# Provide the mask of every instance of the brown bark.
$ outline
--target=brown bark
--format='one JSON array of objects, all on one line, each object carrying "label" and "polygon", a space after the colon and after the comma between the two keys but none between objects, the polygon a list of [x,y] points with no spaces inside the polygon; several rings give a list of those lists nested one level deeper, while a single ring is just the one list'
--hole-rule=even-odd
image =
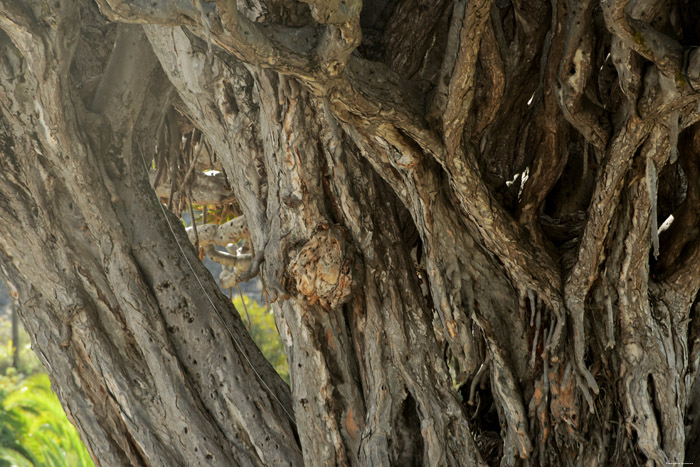
[{"label": "brown bark", "polygon": [[[614,1],[390,1],[214,2],[97,0],[98,8],[66,0],[50,5],[0,0],[0,222],[0,265],[20,293],[22,319],[97,462],[106,465],[289,465],[626,465],[700,461],[696,444],[700,431],[697,302],[700,254],[697,157],[700,56],[694,23],[678,17],[698,8],[688,2]],[[159,196],[212,204],[234,203],[244,217],[220,228],[205,226],[190,239],[210,248],[246,235],[251,253],[215,256],[240,268],[240,277],[261,276],[290,362],[291,389],[274,374],[196,257],[179,222],[163,210],[148,183],[151,160],[156,159]],[[195,153],[204,141],[226,178],[208,180],[195,172],[203,163]],[[659,225],[672,213],[675,221],[659,236]]]}]

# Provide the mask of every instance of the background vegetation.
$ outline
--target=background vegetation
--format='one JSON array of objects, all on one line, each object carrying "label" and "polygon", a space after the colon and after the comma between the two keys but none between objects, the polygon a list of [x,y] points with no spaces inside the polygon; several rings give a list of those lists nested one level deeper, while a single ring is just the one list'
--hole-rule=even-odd
[{"label": "background vegetation", "polygon": [[[0,314],[0,467],[18,466],[81,467],[94,465],[74,426],[70,423],[56,395],[52,392],[49,378],[39,360],[31,348],[26,332],[21,328],[17,345],[17,367],[13,366],[15,344],[12,340],[11,313]],[[261,305],[247,296],[235,294],[233,300],[251,335],[266,357],[285,381],[289,382],[287,359],[275,326],[274,318],[268,307]]]},{"label": "background vegetation", "polygon": [[289,384],[289,375],[287,358],[281,343],[279,335],[275,325],[274,316],[269,307],[263,306],[259,304],[244,294],[245,303],[240,296],[234,297],[233,302],[247,327],[252,338],[260,348],[265,357],[273,366],[279,375]]},{"label": "background vegetation", "polygon": [[[18,343],[12,342],[11,313],[0,316],[0,467],[9,466],[23,466],[78,467],[94,465],[74,426],[70,423],[51,387],[49,379],[37,357],[31,349],[28,337],[24,330],[20,329]],[[14,361],[15,344],[17,347],[17,367]]]}]

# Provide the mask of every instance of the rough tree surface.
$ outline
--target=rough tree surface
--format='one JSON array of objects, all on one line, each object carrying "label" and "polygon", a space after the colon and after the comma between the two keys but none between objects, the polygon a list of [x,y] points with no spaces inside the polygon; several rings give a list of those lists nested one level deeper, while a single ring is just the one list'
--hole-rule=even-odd
[{"label": "rough tree surface", "polygon": [[[98,465],[375,465],[654,465],[700,461],[700,313],[697,297],[700,286],[700,5],[691,0],[95,0],[0,0],[0,266],[20,302],[21,316],[65,406]],[[290,360],[291,388],[280,379],[250,339],[236,312],[202,265],[177,217],[162,209],[158,195],[178,214],[188,205],[233,203],[243,216],[225,227],[205,226],[189,235],[202,251],[235,268],[230,283],[258,275],[262,281]],[[247,236],[249,251],[213,248]],[[219,176],[202,175],[207,167],[221,171]]]}]

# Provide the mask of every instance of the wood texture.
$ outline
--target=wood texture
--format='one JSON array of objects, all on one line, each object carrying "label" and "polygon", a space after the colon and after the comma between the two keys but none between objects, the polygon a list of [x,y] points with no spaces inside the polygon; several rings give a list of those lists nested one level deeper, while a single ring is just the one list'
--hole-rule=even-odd
[{"label": "wood texture", "polygon": [[[700,461],[699,339],[700,232],[697,228],[700,60],[697,4],[686,1],[441,1],[399,0],[361,1],[96,0],[96,4],[66,0],[49,2],[0,0],[0,266],[19,293],[21,316],[65,406],[99,465],[655,465]],[[225,245],[246,236],[251,251],[216,255],[237,268],[235,277],[261,277],[290,362],[291,388],[273,372],[190,245]],[[185,201],[230,206],[241,216],[227,225],[186,231],[156,196],[178,211]],[[208,164],[222,173],[210,180],[195,171]],[[148,179],[172,183],[152,189]]]}]

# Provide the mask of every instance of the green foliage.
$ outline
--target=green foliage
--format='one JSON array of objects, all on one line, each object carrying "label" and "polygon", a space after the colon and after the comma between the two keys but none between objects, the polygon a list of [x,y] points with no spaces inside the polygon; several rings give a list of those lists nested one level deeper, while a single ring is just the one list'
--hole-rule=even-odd
[{"label": "green foliage", "polygon": [[192,205],[195,216],[195,220],[198,226],[204,222],[204,212],[206,209],[206,223],[213,223],[221,225],[241,215],[240,207],[235,203],[232,203],[224,205]]},{"label": "green foliage", "polygon": [[272,311],[268,308],[260,305],[245,295],[245,304],[239,296],[232,300],[243,321],[246,325],[252,338],[261,350],[263,354],[272,365],[280,376],[289,384],[289,372],[287,359],[279,334],[277,330]]},{"label": "green foliage", "polygon": [[0,447],[0,465],[6,466],[19,467],[33,467],[34,463],[26,457],[20,453],[18,449]]},{"label": "green foliage", "polygon": [[18,368],[13,367],[13,350],[11,322],[8,316],[0,316],[0,467],[18,466],[77,467],[94,465],[76,430],[68,420],[58,399],[52,391],[49,380],[38,358],[31,348],[28,335],[20,326],[18,344]]},{"label": "green foliage", "polygon": [[[4,404],[0,404],[0,466],[32,466],[34,463],[34,458],[29,450],[22,444],[22,434],[25,430],[23,417],[18,413],[14,411],[5,409]],[[7,393],[6,386],[8,378],[1,378],[0,383],[0,399],[4,400]]]},{"label": "green foliage", "polygon": [[[39,373],[22,380],[17,385],[10,376],[2,379],[0,393],[2,400],[0,412],[0,433],[7,433],[9,438],[0,440],[0,465],[32,465],[54,467],[78,467],[94,465],[76,430],[68,420],[59,401],[53,392],[47,375]],[[8,391],[4,388],[15,385],[14,389]]]}]

